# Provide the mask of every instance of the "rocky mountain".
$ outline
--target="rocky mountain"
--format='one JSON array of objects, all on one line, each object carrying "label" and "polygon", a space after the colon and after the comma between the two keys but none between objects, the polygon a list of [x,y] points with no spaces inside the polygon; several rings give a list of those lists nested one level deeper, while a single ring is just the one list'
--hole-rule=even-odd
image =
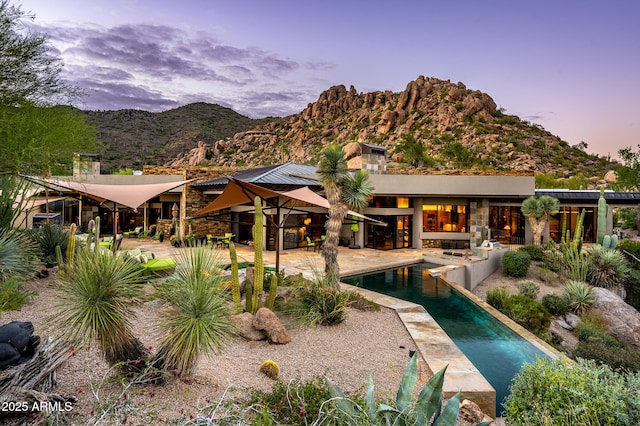
[{"label": "rocky mountain", "polygon": [[267,120],[255,120],[239,114],[232,110],[215,104],[195,103],[178,108],[158,113],[136,110],[100,111],[84,111],[89,122],[96,127],[99,139],[105,146],[102,156],[103,173],[108,173],[123,168],[140,168],[147,164],[163,164],[192,149],[200,143],[212,143],[233,137],[236,133],[251,129]]},{"label": "rocky mountain", "polygon": [[[354,87],[334,86],[322,93],[316,102],[311,103],[300,113],[282,118],[270,118],[259,121],[240,116],[225,108],[211,109],[209,119],[198,118],[198,125],[187,132],[183,123],[193,119],[193,105],[154,115],[168,114],[176,117],[163,126],[155,123],[152,113],[126,111],[114,113],[110,128],[101,127],[101,134],[108,137],[102,140],[109,145],[109,135],[118,125],[125,126],[126,121],[120,117],[139,114],[146,127],[144,133],[135,126],[129,126],[129,142],[136,152],[130,158],[139,158],[143,152],[149,162],[162,160],[160,154],[177,153],[174,159],[164,163],[171,165],[259,166],[289,161],[308,164],[316,164],[323,149],[332,144],[352,147],[365,143],[386,147],[390,162],[388,167],[392,170],[440,170],[461,169],[535,171],[566,177],[582,173],[587,177],[602,176],[617,165],[607,159],[586,153],[580,146],[572,146],[538,125],[504,113],[487,93],[467,88],[464,84],[420,76],[399,93],[388,91],[358,93]],[[213,127],[224,123],[228,132],[214,140],[223,130]],[[211,117],[223,111],[227,118],[214,121]],[[416,150],[424,152],[423,160],[416,162]],[[142,146],[146,137],[152,137],[153,144]],[[357,157],[358,151],[349,155]]]}]

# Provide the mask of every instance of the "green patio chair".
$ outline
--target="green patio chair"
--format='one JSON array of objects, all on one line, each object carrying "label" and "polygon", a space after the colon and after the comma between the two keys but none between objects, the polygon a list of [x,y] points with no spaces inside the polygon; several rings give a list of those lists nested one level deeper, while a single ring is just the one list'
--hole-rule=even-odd
[{"label": "green patio chair", "polygon": [[307,252],[310,248],[314,248],[314,252],[315,250],[316,245],[315,243],[311,241],[310,237],[307,236],[306,238],[307,242]]}]

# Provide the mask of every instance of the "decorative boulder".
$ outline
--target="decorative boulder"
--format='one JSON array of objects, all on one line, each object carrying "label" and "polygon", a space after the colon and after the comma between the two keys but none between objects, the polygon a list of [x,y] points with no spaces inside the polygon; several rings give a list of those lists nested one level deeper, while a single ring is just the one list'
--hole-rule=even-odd
[{"label": "decorative boulder", "polygon": [[244,313],[231,316],[231,320],[235,327],[235,333],[244,338],[251,341],[258,341],[267,339],[267,335],[262,331],[256,329],[253,325],[254,316],[249,312]]},{"label": "decorative boulder", "polygon": [[609,332],[619,340],[633,345],[640,348],[640,313],[631,306],[624,302],[624,300],[612,292],[606,289],[594,286],[593,290],[596,300],[593,306],[604,316],[609,326]]},{"label": "decorative boulder", "polygon": [[484,413],[478,405],[474,402],[465,398],[460,405],[459,413],[460,419],[464,421],[469,423],[476,424],[485,421],[492,421],[493,419]]},{"label": "decorative boulder", "polygon": [[32,335],[34,330],[32,322],[25,322],[13,321],[0,327],[0,369],[4,369],[10,366],[19,364],[27,360],[34,355],[36,349],[40,342],[40,337]]},{"label": "decorative boulder", "polygon": [[260,307],[256,313],[253,320],[253,325],[256,329],[264,331],[270,342],[278,344],[285,344],[291,341],[290,335],[284,326],[275,314],[268,308]]}]

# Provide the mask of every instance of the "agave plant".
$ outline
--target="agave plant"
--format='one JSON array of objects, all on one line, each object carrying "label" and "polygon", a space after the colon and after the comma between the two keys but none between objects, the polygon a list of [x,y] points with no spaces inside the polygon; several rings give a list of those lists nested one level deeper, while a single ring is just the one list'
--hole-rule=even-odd
[{"label": "agave plant", "polygon": [[595,303],[595,298],[592,287],[588,284],[586,282],[573,280],[569,280],[564,285],[564,289],[563,298],[565,299],[571,310],[578,314],[585,312]]},{"label": "agave plant", "polygon": [[200,357],[207,352],[217,352],[232,332],[230,317],[232,313],[232,306],[220,275],[221,266],[215,251],[202,247],[197,247],[182,253],[174,276],[158,287],[157,295],[163,306],[163,312],[157,329],[164,336],[154,364],[159,367],[172,371],[178,375],[188,375],[193,372]]},{"label": "agave plant", "polygon": [[606,249],[599,245],[595,245],[589,252],[591,260],[587,276],[587,282],[594,286],[603,287],[609,290],[617,290],[622,286],[630,271],[627,260],[622,253],[616,250],[612,250]]},{"label": "agave plant", "polygon": [[[442,407],[442,389],[447,366],[435,373],[423,387],[414,405],[413,400],[414,389],[418,378],[417,355],[414,353],[405,369],[396,396],[395,406],[376,402],[374,396],[374,386],[373,379],[369,377],[368,387],[365,399],[366,407],[361,407],[353,401],[345,396],[341,389],[333,384],[327,379],[327,385],[332,398],[337,402],[338,408],[346,417],[345,423],[355,425],[360,424],[361,413],[366,413],[368,423],[375,425],[429,425],[452,426],[457,424],[460,402],[460,391],[448,400],[443,410]],[[479,423],[478,426],[486,426],[492,423],[491,421]]]},{"label": "agave plant", "polygon": [[125,371],[134,371],[140,369],[134,366],[143,366],[140,362],[147,355],[143,346],[134,336],[132,332],[131,321],[134,316],[134,308],[142,302],[139,297],[144,278],[137,262],[122,256],[115,256],[108,252],[86,250],[79,250],[73,265],[67,265],[66,273],[59,275],[58,302],[55,308],[54,321],[62,331],[63,336],[78,344],[86,344],[98,342],[105,358],[112,365],[121,365]]}]

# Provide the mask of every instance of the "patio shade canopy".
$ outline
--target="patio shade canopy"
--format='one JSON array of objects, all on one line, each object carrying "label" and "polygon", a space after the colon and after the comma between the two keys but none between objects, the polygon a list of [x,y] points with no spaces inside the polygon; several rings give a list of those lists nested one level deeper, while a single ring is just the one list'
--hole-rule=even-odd
[{"label": "patio shade canopy", "polygon": [[61,188],[81,193],[100,202],[111,201],[135,209],[150,199],[170,190],[178,187],[192,181],[193,180],[151,184],[117,185],[82,183],[29,177],[28,179],[37,184],[53,189]]},{"label": "patio shade canopy", "polygon": [[[243,204],[252,203],[255,197],[258,196],[265,200],[271,198],[282,197],[300,201],[329,209],[329,202],[323,197],[305,186],[291,191],[280,192],[258,186],[254,184],[237,179],[232,178],[228,178],[229,182],[222,194],[215,200],[199,211],[195,213],[194,217],[204,216],[212,212],[221,210]],[[386,223],[349,210],[348,214],[371,222],[376,225],[382,226],[386,226]]]}]

